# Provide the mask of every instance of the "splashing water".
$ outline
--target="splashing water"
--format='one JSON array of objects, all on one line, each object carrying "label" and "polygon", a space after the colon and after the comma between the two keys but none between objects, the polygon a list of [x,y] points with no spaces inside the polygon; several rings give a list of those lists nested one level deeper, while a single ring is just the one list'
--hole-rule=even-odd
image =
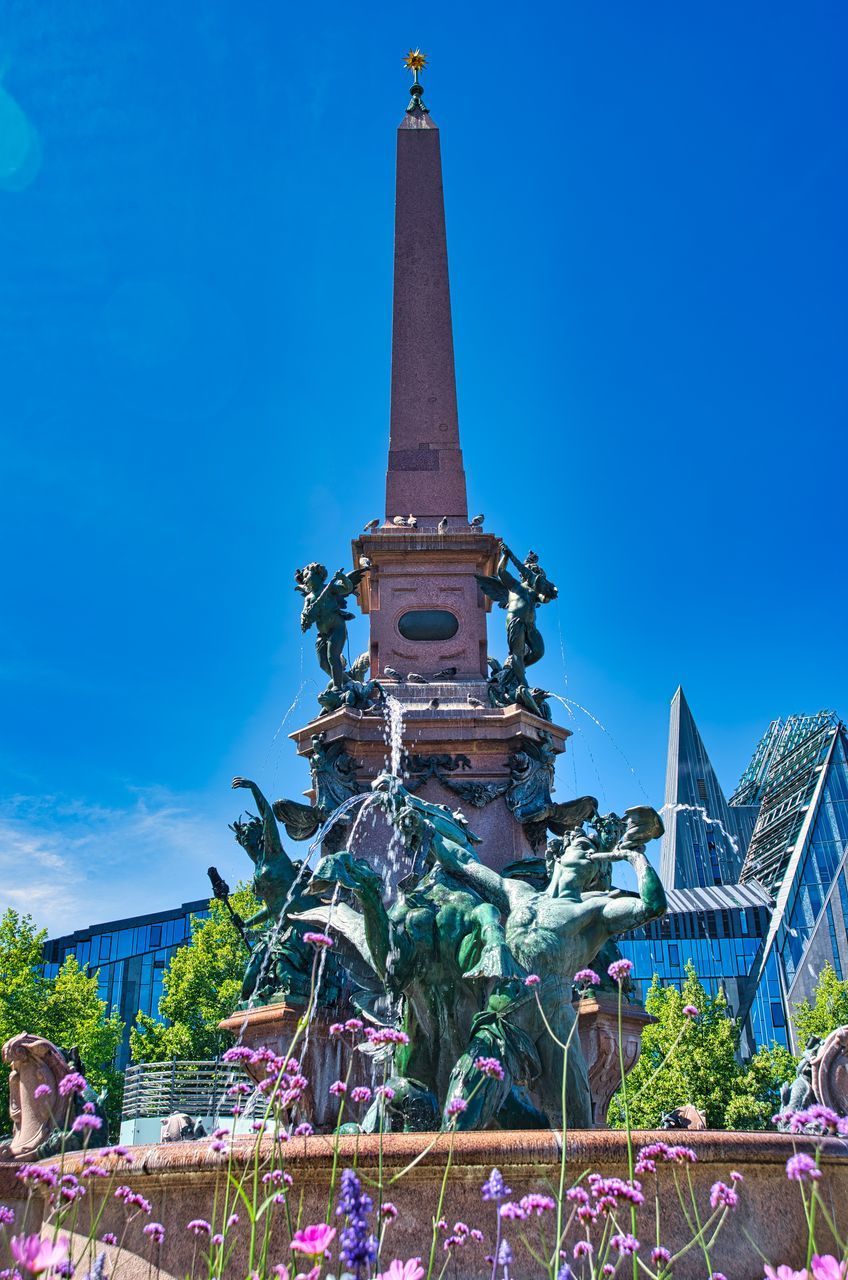
[{"label": "splashing water", "polygon": [[402,704],[397,698],[390,694],[384,699],[384,709],[386,729],[385,733],[388,750],[387,765],[391,774],[396,777],[401,778],[401,762],[403,750],[403,731],[404,725]]},{"label": "splashing water", "polygon": [[706,824],[717,827],[730,844],[734,852],[738,854],[739,850],[738,838],[726,829],[721,821],[710,817],[705,808],[699,805],[679,803],[675,804],[667,804],[660,810],[660,814],[688,811],[697,813]]},{"label": "splashing water", "polygon": [[624,761],[637,783],[645,799],[650,803],[650,798],[636,770],[621,747],[609,731],[594,714],[575,700],[553,693],[549,695],[558,701],[568,710],[574,707],[586,716],[607,736],[615,749]]}]

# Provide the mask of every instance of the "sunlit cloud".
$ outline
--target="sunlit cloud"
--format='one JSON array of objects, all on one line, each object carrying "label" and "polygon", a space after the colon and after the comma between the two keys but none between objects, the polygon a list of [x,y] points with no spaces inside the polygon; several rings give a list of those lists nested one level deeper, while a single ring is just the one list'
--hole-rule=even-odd
[{"label": "sunlit cloud", "polygon": [[93,923],[169,908],[183,901],[203,898],[208,890],[206,867],[215,862],[242,870],[225,820],[205,812],[199,798],[173,795],[159,789],[132,790],[126,805],[109,807],[77,797],[21,794],[9,797],[0,807],[0,906],[31,914],[39,927],[46,927],[51,935],[63,934]]}]

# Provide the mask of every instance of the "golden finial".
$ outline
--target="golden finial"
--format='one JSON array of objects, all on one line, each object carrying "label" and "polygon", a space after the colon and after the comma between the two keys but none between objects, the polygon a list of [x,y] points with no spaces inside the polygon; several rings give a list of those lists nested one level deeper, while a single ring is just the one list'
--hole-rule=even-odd
[{"label": "golden finial", "polygon": [[422,100],[423,88],[419,82],[419,72],[423,70],[427,64],[426,56],[421,52],[420,47],[410,50],[403,60],[405,67],[413,73],[413,83],[411,87],[412,98],[407,109],[407,113],[415,113],[428,114],[428,110]]},{"label": "golden finial", "polygon": [[411,72],[412,70],[417,80],[417,73],[423,70],[427,64],[425,56],[418,47],[408,53],[404,59],[404,64]]}]

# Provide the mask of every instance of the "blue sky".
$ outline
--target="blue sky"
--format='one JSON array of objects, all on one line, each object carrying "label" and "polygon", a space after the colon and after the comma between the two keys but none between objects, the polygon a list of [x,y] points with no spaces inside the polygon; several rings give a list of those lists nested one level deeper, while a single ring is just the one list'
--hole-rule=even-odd
[{"label": "blue sky", "polygon": [[407,100],[401,57],[412,43],[430,54],[426,97],[442,134],[461,425],[471,503],[516,549],[537,548],[561,595],[545,617],[548,652],[540,681],[589,708],[613,738],[580,713],[572,753],[560,766],[560,794],[598,789],[611,808],[662,797],[668,702],[681,681],[723,783],[730,788],[771,717],[830,705],[846,714],[844,543],[846,384],[846,8],[839,3],[593,4],[431,4],[414,16],[399,5],[172,3],[10,4],[0,20],[0,276],[4,601],[0,630],[0,902],[29,910],[54,932],[203,896],[210,861],[232,880],[247,868],[225,825],[239,812],[228,780],[246,772],[274,795],[297,795],[309,782],[285,734],[311,710],[319,682],[311,642],[302,643],[292,569],[312,558],[342,564],[353,533],[381,510],[388,423],[394,134]]}]

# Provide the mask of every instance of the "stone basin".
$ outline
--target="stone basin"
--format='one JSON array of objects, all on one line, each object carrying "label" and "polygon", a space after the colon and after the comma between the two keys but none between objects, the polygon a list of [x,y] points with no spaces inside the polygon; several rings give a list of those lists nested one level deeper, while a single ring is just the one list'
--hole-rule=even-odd
[{"label": "stone basin", "polygon": [[[492,1274],[484,1261],[494,1223],[494,1207],[482,1201],[480,1187],[494,1165],[501,1170],[516,1199],[529,1191],[548,1192],[559,1176],[560,1134],[547,1131],[492,1131],[454,1135],[394,1134],[382,1138],[383,1185],[417,1158],[417,1164],[383,1193],[400,1210],[388,1230],[385,1260],[426,1254],[447,1156],[452,1149],[452,1163],[442,1213],[451,1225],[458,1219],[487,1232],[487,1246],[467,1245],[457,1259],[457,1280],[476,1280]],[[814,1140],[781,1134],[705,1131],[688,1135],[648,1132],[634,1134],[635,1146],[658,1140],[682,1141],[698,1153],[696,1165],[659,1165],[658,1188],[662,1212],[662,1243],[674,1251],[691,1238],[680,1208],[671,1170],[676,1167],[685,1190],[688,1170],[700,1210],[707,1215],[711,1185],[736,1170],[743,1174],[739,1207],[730,1216],[712,1254],[712,1266],[732,1280],[763,1277],[762,1260],[748,1238],[750,1234],[771,1262],[804,1265],[807,1233],[798,1185],[786,1181],[785,1162],[796,1150],[814,1151]],[[195,1241],[185,1226],[193,1218],[212,1220],[216,1191],[220,1200],[226,1181],[226,1156],[216,1155],[206,1141],[133,1148],[133,1164],[117,1161],[117,1182],[126,1182],[152,1202],[152,1219],[164,1224],[167,1234],[160,1275],[177,1280],[191,1270]],[[302,1195],[301,1225],[325,1220],[328,1187],[336,1146],[339,1170],[355,1163],[365,1178],[375,1178],[381,1145],[378,1134],[356,1137],[317,1136],[289,1141],[284,1148],[285,1167],[295,1180],[289,1199],[295,1214]],[[573,1131],[567,1136],[568,1184],[588,1171],[627,1176],[627,1137],[620,1131]],[[848,1218],[848,1141],[822,1139],[822,1189],[843,1232]],[[111,1194],[114,1183],[92,1178],[78,1223],[83,1236],[88,1213],[104,1208],[97,1234],[110,1229],[120,1236],[124,1210]],[[129,1228],[120,1261],[121,1277],[142,1279],[148,1275],[150,1252],[141,1232],[142,1219]],[[236,1173],[250,1166],[258,1149],[261,1170],[272,1167],[273,1142],[246,1137],[235,1140],[231,1166]],[[705,1258],[694,1248],[675,1265],[675,1280],[706,1280]],[[655,1241],[652,1234],[654,1175],[642,1180],[649,1203],[641,1212],[640,1223],[645,1259]],[[245,1275],[247,1216],[242,1205],[235,1254],[224,1274]],[[277,1209],[268,1258],[271,1264],[286,1257],[282,1210]],[[515,1276],[529,1280],[542,1270],[517,1247]],[[82,1157],[76,1153],[65,1157],[66,1171],[81,1173]],[[832,1246],[823,1224],[817,1246],[824,1253]],[[578,1235],[568,1236],[569,1249]]]}]

